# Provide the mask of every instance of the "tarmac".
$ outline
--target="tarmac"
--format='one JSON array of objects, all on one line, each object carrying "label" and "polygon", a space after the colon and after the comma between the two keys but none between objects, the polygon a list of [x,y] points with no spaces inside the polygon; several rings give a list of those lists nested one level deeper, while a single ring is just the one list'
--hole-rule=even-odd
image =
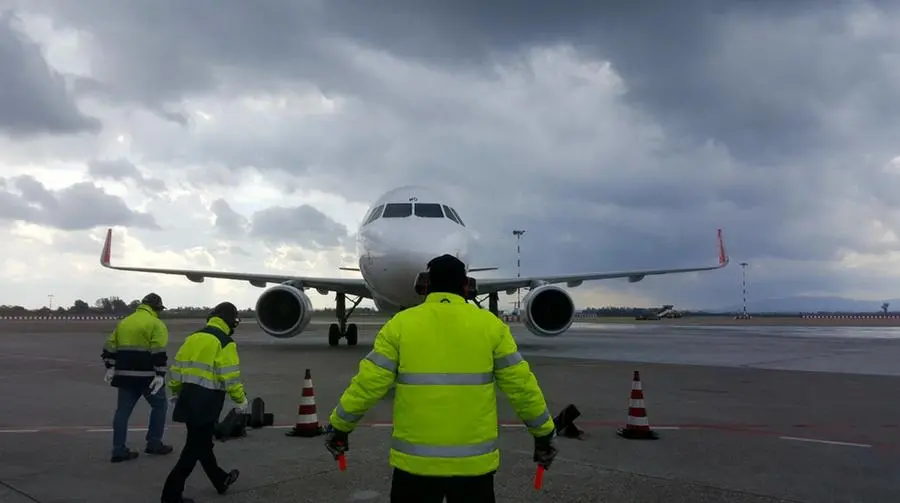
[{"label": "tarmac", "polygon": [[[588,434],[585,439],[558,439],[559,457],[547,473],[541,491],[533,489],[532,441],[503,397],[500,401],[502,463],[495,482],[498,502],[816,502],[896,502],[900,486],[900,329],[835,327],[734,327],[576,323],[567,334],[554,338],[537,338],[513,323],[520,349],[532,366],[554,414],[572,402],[583,414],[575,423]],[[135,462],[109,463],[115,392],[104,383],[100,350],[115,321],[0,321],[0,453],[0,501],[5,503],[158,502],[162,484],[184,441],[182,425],[170,424],[165,438],[177,451],[158,458],[142,453],[149,408],[141,401],[132,416],[129,443],[142,454]],[[267,411],[275,413],[275,427],[249,431],[248,437],[215,444],[222,467],[241,469],[241,477],[225,496],[217,495],[197,466],[184,493],[202,502],[389,502],[391,469],[388,464],[391,412],[390,396],[374,407],[351,437],[347,472],[341,472],[323,446],[323,438],[289,438],[284,435],[294,423],[305,368],[312,370],[320,422],[324,423],[370,347],[379,322],[360,324],[360,345],[327,347],[327,321],[315,321],[301,336],[283,341],[266,336],[251,322],[244,323],[237,338],[248,395],[264,397]],[[660,436],[656,441],[625,440],[614,432],[625,423],[633,370],[640,370],[650,423]],[[202,320],[170,320],[170,357],[190,330],[201,325]]]}]

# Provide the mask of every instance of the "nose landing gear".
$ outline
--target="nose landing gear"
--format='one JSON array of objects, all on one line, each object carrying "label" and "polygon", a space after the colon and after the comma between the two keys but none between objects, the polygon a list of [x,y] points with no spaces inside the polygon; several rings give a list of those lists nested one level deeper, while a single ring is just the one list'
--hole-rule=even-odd
[{"label": "nose landing gear", "polygon": [[351,301],[352,305],[348,310],[346,307],[346,295],[342,293],[336,293],[336,316],[339,323],[332,323],[329,327],[328,340],[329,346],[338,346],[341,338],[346,338],[348,346],[356,346],[358,342],[358,326],[355,324],[348,324],[347,321],[354,310],[364,298],[359,296],[355,301]]},{"label": "nose landing gear", "polygon": [[[487,296],[489,303],[489,311],[494,315],[499,317],[499,292],[490,292]],[[474,297],[473,301],[479,308],[483,308],[482,303],[484,301],[484,297],[480,300]]]}]

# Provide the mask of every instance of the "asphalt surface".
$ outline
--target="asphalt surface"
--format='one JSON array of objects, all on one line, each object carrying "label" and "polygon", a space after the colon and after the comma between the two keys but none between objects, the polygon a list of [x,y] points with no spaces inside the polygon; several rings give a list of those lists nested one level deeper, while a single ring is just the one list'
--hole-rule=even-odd
[{"label": "asphalt surface", "polygon": [[[513,327],[522,351],[530,362],[555,413],[571,402],[583,413],[577,424],[588,433],[584,440],[559,439],[560,454],[539,492],[530,487],[535,465],[531,461],[532,442],[503,397],[500,402],[502,465],[496,481],[498,502],[539,502],[880,502],[895,501],[900,493],[900,364],[900,331],[891,328],[803,327],[726,327],[623,324],[605,325],[576,325],[562,337],[543,339],[531,336],[520,326]],[[144,455],[129,463],[109,464],[115,392],[102,382],[101,346],[115,321],[0,321],[0,453],[0,502],[154,502],[185,438],[180,425],[170,425],[165,437],[178,450],[163,458]],[[391,414],[390,397],[378,404],[351,437],[347,472],[339,472],[319,439],[289,438],[284,434],[294,421],[305,368],[312,370],[320,419],[323,423],[369,348],[378,324],[360,325],[360,346],[331,348],[326,343],[326,325],[315,321],[308,332],[292,340],[275,340],[246,323],[238,339],[245,381],[250,397],[263,396],[277,427],[251,430],[248,437],[215,444],[217,456],[224,468],[240,468],[242,476],[227,495],[217,496],[198,465],[185,492],[199,501],[242,502],[388,502],[391,474],[387,459]],[[657,441],[624,440],[614,433],[625,422],[633,370],[640,370],[651,424],[661,436]],[[141,401],[131,418],[130,447],[141,450],[149,408]],[[171,355],[197,321],[171,321]]]}]

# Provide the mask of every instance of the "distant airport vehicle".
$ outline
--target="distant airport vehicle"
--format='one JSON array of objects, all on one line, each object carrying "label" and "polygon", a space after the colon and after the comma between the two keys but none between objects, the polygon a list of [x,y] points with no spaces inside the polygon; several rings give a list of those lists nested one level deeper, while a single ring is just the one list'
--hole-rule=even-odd
[{"label": "distant airport vehicle", "polygon": [[[362,278],[318,277],[215,271],[172,269],[110,265],[112,229],[108,230],[100,261],[102,266],[110,269],[185,276],[190,281],[201,283],[207,278],[239,280],[261,288],[270,283],[276,284],[262,293],[256,304],[257,323],[264,332],[276,338],[291,338],[301,333],[311,321],[312,304],[304,290],[313,289],[321,294],[336,293],[336,322],[329,327],[328,343],[335,347],[343,336],[351,346],[357,345],[358,327],[347,321],[355,308],[364,298],[371,298],[379,310],[392,314],[422,302],[424,297],[416,292],[415,284],[429,259],[447,253],[457,256],[466,264],[470,273],[493,270],[498,267],[470,267],[470,247],[475,237],[455,209],[438,190],[420,186],[403,186],[386,192],[373,203],[360,225],[357,236],[358,267],[340,269],[360,272]],[[479,305],[487,298],[491,312],[498,316],[499,292],[515,293],[518,288],[529,289],[521,304],[521,317],[527,328],[539,337],[557,337],[569,329],[575,317],[575,305],[567,291],[558,285],[564,283],[569,287],[576,287],[589,280],[624,278],[633,283],[643,280],[646,276],[714,270],[724,268],[729,263],[720,228],[717,233],[719,261],[715,266],[614,272],[599,272],[544,276],[478,279],[471,299]],[[348,310],[347,295],[356,298]]]},{"label": "distant airport vehicle", "polygon": [[681,312],[674,310],[674,305],[665,305],[660,308],[652,310],[646,310],[642,313],[635,316],[635,320],[655,320],[676,318],[680,318],[683,316]]}]

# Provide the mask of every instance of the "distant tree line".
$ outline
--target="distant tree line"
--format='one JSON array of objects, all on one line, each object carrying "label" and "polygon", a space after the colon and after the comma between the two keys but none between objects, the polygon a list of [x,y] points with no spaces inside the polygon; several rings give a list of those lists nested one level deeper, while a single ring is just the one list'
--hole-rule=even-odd
[{"label": "distant tree line", "polygon": [[[81,299],[75,300],[73,304],[67,308],[60,306],[51,310],[47,305],[37,309],[30,309],[17,305],[0,305],[0,316],[122,316],[132,313],[139,305],[141,300],[135,299],[128,302],[117,296],[97,298],[92,305]],[[161,316],[165,318],[190,318],[203,317],[212,310],[212,306],[168,306]],[[239,310],[241,318],[255,318],[255,311],[251,309]],[[371,314],[375,312],[372,308],[357,307],[353,314]],[[335,308],[315,310],[315,314],[327,314],[334,315]]]}]

